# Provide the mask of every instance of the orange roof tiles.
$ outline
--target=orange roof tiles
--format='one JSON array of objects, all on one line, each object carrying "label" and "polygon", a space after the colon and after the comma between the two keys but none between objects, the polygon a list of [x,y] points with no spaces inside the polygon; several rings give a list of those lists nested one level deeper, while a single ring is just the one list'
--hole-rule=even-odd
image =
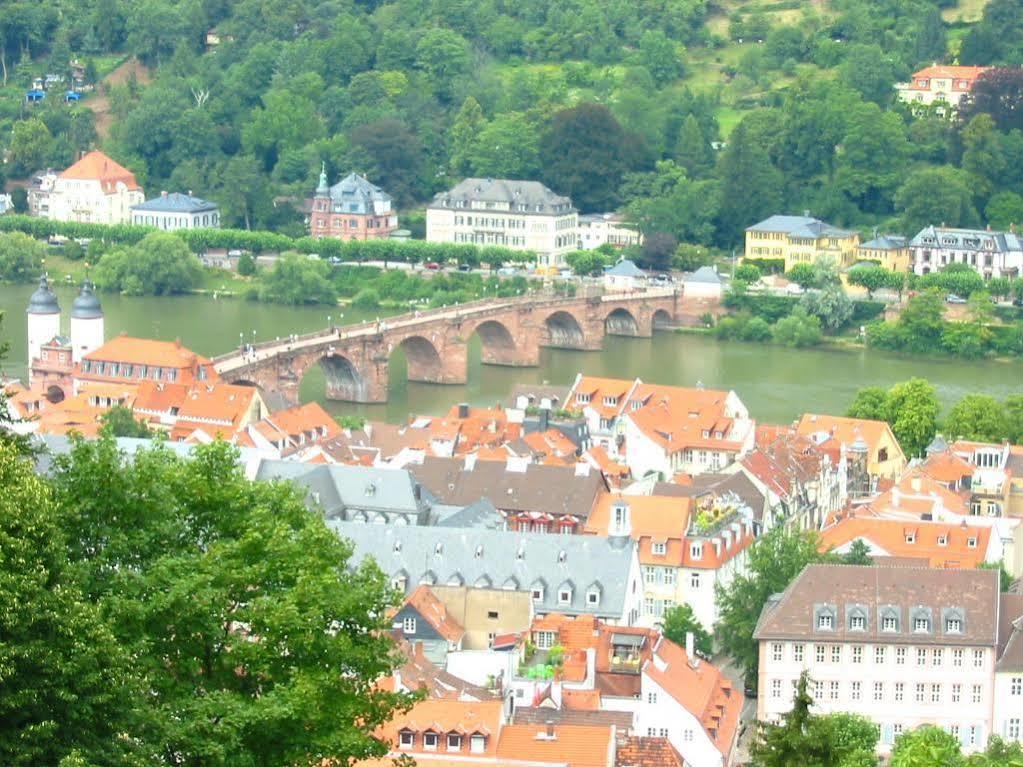
[{"label": "orange roof tiles", "polygon": [[420,585],[405,599],[405,604],[412,607],[425,620],[448,642],[456,643],[460,641],[466,632],[448,613],[445,605],[430,589],[428,585]]},{"label": "orange roof tiles", "polygon": [[868,512],[877,517],[905,518],[909,516],[918,518],[920,514],[927,513],[933,514],[943,511],[960,516],[964,516],[969,513],[969,499],[967,493],[957,493],[927,475],[922,468],[918,467],[906,473],[891,487],[883,492],[869,503]]},{"label": "orange roof tiles", "polygon": [[[968,88],[972,86],[974,80],[989,67],[977,66],[964,66],[940,65],[936,64],[914,72],[912,76],[913,80],[925,79],[944,78],[953,80],[952,90],[963,90],[956,81],[964,80],[969,82]],[[911,86],[916,84],[911,82]]]},{"label": "orange roof tiles", "polygon": [[107,193],[112,192],[117,182],[124,183],[129,190],[136,190],[140,188],[133,173],[100,151],[91,151],[60,174],[60,178],[75,180],[99,180]]},{"label": "orange roof tiles", "polygon": [[562,707],[569,710],[588,711],[596,711],[601,710],[602,697],[599,690],[590,690],[566,688],[562,690]]},{"label": "orange roof tiles", "polygon": [[[429,698],[419,702],[404,714],[400,714],[378,730],[377,736],[392,744],[392,748],[399,748],[399,732],[409,730],[418,734],[415,744],[411,749],[401,749],[401,752],[419,753],[423,750],[422,733],[431,732],[442,734],[451,732],[465,735],[460,752],[469,756],[469,738],[474,732],[486,735],[485,750],[477,756],[494,756],[497,752],[497,737],[502,728],[503,704],[502,700],[468,701],[448,699]],[[457,752],[445,751],[452,755]]]},{"label": "orange roof tiles", "polygon": [[672,745],[668,739],[663,737],[634,736],[619,738],[616,745],[616,767],[685,767],[684,759]]},{"label": "orange roof tiles", "polygon": [[[130,377],[120,375],[120,371],[105,370],[102,374],[97,372],[95,363],[115,363],[119,366],[124,365],[155,367],[178,370],[177,378],[173,383],[193,383],[199,379],[199,366],[204,367],[205,382],[215,382],[218,377],[210,360],[175,342],[160,341],[121,335],[107,341],[104,345],[84,356],[76,371],[76,379],[123,380]],[[139,377],[140,370],[132,370],[131,380]]]},{"label": "orange roof tiles", "polygon": [[973,475],[973,466],[963,459],[951,452],[942,452],[928,456],[920,468],[926,475],[939,482],[948,483],[955,483]]},{"label": "orange roof tiles", "polygon": [[289,436],[295,438],[301,435],[309,436],[315,434],[317,439],[331,439],[341,434],[341,428],[325,409],[319,403],[311,402],[305,404],[277,411],[263,420],[269,420]]},{"label": "orange roof tiles", "polygon": [[974,527],[938,522],[856,516],[843,518],[820,535],[820,546],[823,551],[840,548],[858,539],[868,542],[883,555],[902,557],[926,557],[931,568],[975,568],[984,561],[992,531],[987,527]]},{"label": "orange roof tiles", "polygon": [[817,444],[822,444],[812,437],[820,433],[826,433],[836,442],[851,445],[861,437],[871,449],[876,449],[887,431],[894,443],[894,438],[887,423],[882,421],[808,413],[803,415],[796,427],[797,434],[811,438]]},{"label": "orange roof tiles", "polygon": [[699,448],[730,452],[736,452],[742,449],[742,442],[732,438],[735,421],[728,413],[727,400],[730,392],[701,389],[692,389],[673,387],[673,391],[660,391],[646,401],[645,405],[637,410],[631,411],[627,416],[643,434],[671,454],[687,448]]},{"label": "orange roof tiles", "polygon": [[566,764],[570,767],[606,767],[610,765],[613,752],[611,727],[575,725],[558,725],[554,727],[554,738],[546,738],[546,726],[522,724],[518,725],[507,725],[501,730],[497,758]]},{"label": "orange roof tiles", "polygon": [[733,744],[743,703],[743,694],[733,689],[730,681],[712,664],[702,661],[692,664],[684,649],[662,637],[653,650],[654,658],[644,665],[643,672],[690,712],[697,716],[721,752],[727,755]]},{"label": "orange roof tiles", "polygon": [[649,495],[623,495],[619,493],[608,493],[600,496],[594,509],[586,522],[586,531],[607,536],[611,522],[612,509],[616,503],[624,503],[628,506],[632,537],[636,538],[648,536],[661,540],[683,537],[688,527],[692,502],[692,498]]}]

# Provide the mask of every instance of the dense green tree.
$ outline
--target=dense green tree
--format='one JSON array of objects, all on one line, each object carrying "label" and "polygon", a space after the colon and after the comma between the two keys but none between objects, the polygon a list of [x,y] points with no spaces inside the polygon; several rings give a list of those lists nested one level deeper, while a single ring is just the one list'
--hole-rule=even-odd
[{"label": "dense green tree", "polygon": [[692,606],[688,604],[679,604],[665,611],[661,631],[666,638],[682,647],[686,647],[688,633],[693,633],[695,651],[709,658],[713,652],[713,644],[711,636],[695,616]]},{"label": "dense green tree", "polygon": [[15,122],[11,133],[8,161],[11,165],[11,174],[17,176],[21,176],[40,169],[43,165],[50,150],[53,138],[45,123],[36,117]]},{"label": "dense green tree", "polygon": [[540,155],[543,179],[555,192],[571,197],[575,205],[585,212],[612,210],[618,202],[618,190],[625,172],[634,168],[640,149],[636,139],[626,133],[607,107],[593,103],[583,103],[578,106],[555,113],[549,129],[541,140]]},{"label": "dense green tree", "polygon": [[274,89],[264,94],[261,106],[254,109],[242,131],[242,144],[246,153],[258,159],[266,172],[272,170],[285,150],[303,147],[324,136],[324,129],[312,100],[289,89]]},{"label": "dense green tree", "polygon": [[[53,488],[71,574],[107,619],[120,646],[128,649],[145,691],[133,698],[145,717],[143,730],[119,728],[107,739],[111,746],[138,737],[160,757],[146,763],[286,766],[331,760],[346,762],[384,756],[388,747],[371,735],[408,697],[378,689],[376,680],[393,669],[396,661],[386,619],[393,594],[376,565],[348,566],[353,549],[305,507],[300,493],[287,483],[251,482],[244,477],[236,452],[223,442],[196,449],[189,459],[163,449],[136,452],[129,460],[110,439],[75,443],[70,454],[54,458]],[[88,695],[106,691],[106,685],[94,684]]]},{"label": "dense green tree", "polygon": [[817,316],[809,314],[803,306],[797,306],[790,315],[777,321],[773,327],[772,332],[773,340],[777,343],[796,348],[810,347],[818,344],[822,337],[820,320]]},{"label": "dense green tree", "polygon": [[978,218],[972,202],[972,191],[964,172],[949,166],[933,168],[922,168],[911,172],[895,194],[895,208],[900,213],[904,231],[915,233],[927,225],[970,226],[978,224]]},{"label": "dense green tree", "polygon": [[848,417],[872,420],[886,420],[887,412],[885,406],[887,392],[883,387],[875,386],[868,386],[858,390],[853,401],[845,413]]},{"label": "dense green tree", "polygon": [[28,282],[38,277],[46,252],[45,245],[33,238],[20,232],[0,233],[0,280],[15,282]]},{"label": "dense green tree", "polygon": [[959,110],[960,118],[966,124],[977,115],[982,114],[990,115],[998,129],[1004,131],[1023,130],[1023,72],[1018,65],[1014,67],[995,67],[982,73],[975,81]]},{"label": "dense green tree", "polygon": [[818,318],[823,326],[831,330],[836,330],[848,324],[853,315],[854,309],[853,302],[840,286],[832,285],[823,289],[807,291],[800,301],[800,306],[809,314]]},{"label": "dense green tree", "polygon": [[750,136],[743,121],[734,130],[718,164],[718,173],[721,185],[718,236],[719,243],[729,246],[738,244],[746,227],[778,211],[781,206],[783,181],[781,173],[772,165],[766,151]]},{"label": "dense green tree", "polygon": [[145,62],[157,65],[172,52],[186,30],[186,16],[167,0],[142,0],[133,10],[128,18],[127,31],[131,48]]},{"label": "dense green tree", "polygon": [[399,205],[407,205],[421,193],[421,176],[424,166],[423,146],[418,138],[404,122],[390,117],[357,127],[351,134],[352,144],[362,150],[371,164],[366,170],[375,183],[387,190]]},{"label": "dense green tree", "polygon": [[1004,231],[1013,225],[1023,225],[1023,196],[1012,191],[1005,191],[992,194],[984,210],[985,218],[993,228]]},{"label": "dense green tree", "polygon": [[327,263],[318,259],[312,259],[294,254],[282,256],[271,269],[264,269],[259,276],[259,298],[263,301],[295,305],[314,303],[336,304],[337,293],[330,279],[330,269]]},{"label": "dense green tree", "polygon": [[859,93],[865,99],[881,105],[890,101],[892,96],[892,84],[896,79],[896,62],[878,44],[855,44],[848,47],[840,69],[844,82]]},{"label": "dense green tree", "polygon": [[478,101],[470,95],[465,100],[454,119],[450,133],[450,159],[449,164],[450,172],[457,177],[467,175],[472,172],[472,163],[471,158],[480,133],[486,124],[486,120],[482,109]]},{"label": "dense green tree", "polygon": [[772,594],[779,593],[809,564],[819,561],[820,557],[816,535],[782,525],[776,525],[750,545],[747,571],[734,577],[725,587],[717,586],[715,594],[719,618],[713,630],[721,648],[746,675],[756,673],[758,661],[758,646],[753,634],[764,605]]},{"label": "dense green tree", "polygon": [[121,291],[131,295],[164,295],[185,292],[198,286],[202,277],[202,266],[198,259],[188,248],[183,239],[170,232],[152,232],[130,249],[115,250],[103,256],[93,270],[93,278],[97,285],[104,289]]},{"label": "dense green tree", "polygon": [[660,29],[650,29],[643,33],[639,41],[638,57],[640,62],[650,73],[657,85],[661,86],[676,79],[681,75],[683,65],[678,44],[672,40]]},{"label": "dense green tree", "polygon": [[600,274],[604,266],[609,263],[608,256],[598,250],[583,250],[571,252],[565,255],[565,262],[578,276],[587,276],[593,274]]},{"label": "dense green tree", "polygon": [[[842,151],[836,163],[836,185],[851,198],[864,211],[883,213],[891,210],[893,193],[902,181],[910,154],[910,147],[902,120],[896,113],[882,112],[876,104],[869,104],[856,111],[850,119],[849,127],[842,143]],[[884,162],[877,161],[884,156]]]},{"label": "dense green tree", "polygon": [[905,274],[891,271],[879,266],[857,266],[848,272],[848,284],[864,287],[871,297],[875,291],[885,288],[901,292],[905,283]]},{"label": "dense green tree", "polygon": [[469,154],[472,171],[476,176],[483,177],[521,179],[535,178],[539,170],[539,137],[535,126],[524,114],[509,113],[497,117],[480,130]]},{"label": "dense green tree", "polygon": [[963,760],[959,743],[955,737],[943,729],[934,725],[923,725],[915,729],[905,732],[896,739],[891,755],[890,761],[891,767],[961,767]]},{"label": "dense green tree", "polygon": [[932,6],[927,6],[921,13],[918,24],[918,29],[914,43],[913,62],[922,64],[944,60],[948,51],[947,36],[939,8]]},{"label": "dense green tree", "polygon": [[810,680],[807,672],[803,672],[795,686],[792,708],[784,715],[779,723],[764,722],[758,724],[757,734],[750,748],[751,764],[755,767],[790,767],[796,764],[812,767],[873,767],[876,763],[876,750],[879,737],[877,728],[869,719],[855,714],[839,713],[822,716],[812,714],[810,710],[814,702],[808,690]]},{"label": "dense green tree", "polygon": [[269,196],[265,177],[260,174],[259,167],[255,159],[248,155],[238,154],[231,158],[224,168],[219,195],[220,201],[224,207],[224,216],[226,221],[249,229],[267,213],[270,206]]},{"label": "dense green tree", "polygon": [[467,41],[455,31],[438,27],[427,31],[421,36],[416,44],[416,66],[424,71],[433,83],[437,93],[447,100],[453,92],[455,81],[469,70],[470,58],[470,47]]},{"label": "dense green tree", "polygon": [[[94,766],[155,763],[144,758],[156,756],[137,740],[149,734],[141,711],[135,711],[145,694],[130,665],[130,657],[104,623],[101,611],[84,598],[68,565],[63,531],[48,487],[11,443],[0,439],[0,549],[4,554],[0,562],[0,695],[0,762],[17,767],[60,763],[73,755]],[[100,477],[94,492],[105,485]]]},{"label": "dense green tree", "polygon": [[991,396],[979,394],[966,394],[950,410],[945,420],[943,431],[951,439],[964,439],[988,442],[1000,442],[1009,438],[1009,424],[1003,405]]},{"label": "dense green tree", "polygon": [[713,170],[715,161],[715,154],[710,142],[704,135],[701,127],[695,115],[689,113],[681,125],[675,151],[675,157],[679,165],[685,168],[690,177],[699,178],[706,176]]},{"label": "dense green tree", "polygon": [[796,284],[805,289],[811,288],[816,284],[817,276],[812,264],[803,262],[795,264],[785,275],[786,279]]},{"label": "dense green tree", "polygon": [[153,436],[153,432],[142,420],[136,419],[131,408],[119,404],[105,412],[101,418],[102,430],[116,437],[148,438]]},{"label": "dense green tree", "polygon": [[888,391],[885,402],[885,420],[888,421],[896,438],[908,457],[920,456],[936,434],[939,405],[933,385],[921,378],[912,378],[906,381],[896,384]]},{"label": "dense green tree", "polygon": [[933,290],[928,290],[910,298],[900,315],[898,325],[910,342],[911,350],[921,352],[932,351],[938,346],[944,327],[944,304],[939,293]]}]

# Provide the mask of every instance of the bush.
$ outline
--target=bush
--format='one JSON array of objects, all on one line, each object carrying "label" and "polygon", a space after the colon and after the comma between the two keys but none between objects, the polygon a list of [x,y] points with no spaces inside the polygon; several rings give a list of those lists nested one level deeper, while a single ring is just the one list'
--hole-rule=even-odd
[{"label": "bush", "polygon": [[186,292],[199,286],[204,271],[198,259],[174,233],[153,231],[134,246],[113,251],[103,256],[93,271],[93,278],[97,285],[108,290],[119,290],[130,295],[164,295]]},{"label": "bush", "polygon": [[799,303],[799,298],[783,296],[729,293],[725,297],[723,303],[727,308],[737,311],[744,311],[764,319],[772,324],[782,317],[788,316]]},{"label": "bush", "polygon": [[380,303],[380,294],[374,289],[366,288],[359,291],[352,300],[352,306],[361,309],[374,309],[379,307]]},{"label": "bush", "polygon": [[740,332],[740,337],[742,341],[758,342],[769,341],[772,337],[772,330],[770,325],[763,319],[759,317],[754,317],[747,322]]},{"label": "bush", "polygon": [[761,273],[758,267],[752,264],[744,262],[735,269],[734,278],[749,283],[755,283],[760,279]]},{"label": "bush", "polygon": [[885,308],[885,303],[876,301],[855,301],[853,305],[853,313],[850,321],[857,324],[863,324],[871,321],[883,315]]},{"label": "bush", "polygon": [[803,348],[817,345],[822,337],[820,321],[817,317],[810,315],[801,307],[797,307],[789,316],[781,319],[773,327],[774,342],[796,348]]},{"label": "bush", "polygon": [[256,265],[255,261],[251,255],[247,253],[243,253],[239,258],[237,268],[237,273],[242,276],[250,276],[256,273]]},{"label": "bush", "polygon": [[760,274],[782,274],[785,270],[785,263],[784,259],[765,259],[743,258],[742,264],[756,267]]}]

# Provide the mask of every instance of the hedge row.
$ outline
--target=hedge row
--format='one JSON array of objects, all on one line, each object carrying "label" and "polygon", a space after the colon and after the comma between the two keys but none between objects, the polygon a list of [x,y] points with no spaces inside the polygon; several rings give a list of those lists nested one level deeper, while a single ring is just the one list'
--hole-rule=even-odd
[{"label": "hedge row", "polygon": [[785,259],[763,258],[749,258],[743,257],[742,263],[756,266],[760,270],[761,274],[783,274],[785,271]]},{"label": "hedge row", "polygon": [[[536,253],[491,246],[484,247],[468,244],[432,243],[419,240],[373,240],[344,242],[332,239],[316,239],[308,236],[295,239],[274,232],[228,229],[192,229],[175,231],[188,245],[193,252],[200,254],[214,248],[243,250],[253,253],[295,251],[348,261],[441,262],[453,261],[477,266],[482,263],[497,265],[507,262],[534,262]],[[56,235],[72,238],[99,239],[112,244],[133,245],[156,229],[152,227],[122,224],[108,225],[56,221],[22,215],[0,215],[0,231],[20,231],[41,240]]]}]

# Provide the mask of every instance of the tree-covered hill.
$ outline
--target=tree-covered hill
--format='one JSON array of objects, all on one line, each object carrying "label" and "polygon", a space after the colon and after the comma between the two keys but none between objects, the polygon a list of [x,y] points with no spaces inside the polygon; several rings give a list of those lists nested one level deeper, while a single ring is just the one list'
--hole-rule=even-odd
[{"label": "tree-covered hill", "polygon": [[[223,203],[226,223],[300,233],[301,217],[286,200],[307,196],[324,161],[332,179],[349,170],[362,171],[410,209],[466,175],[540,178],[587,210],[628,208],[648,231],[663,230],[680,240],[731,247],[744,227],[768,212],[809,210],[842,225],[909,229],[925,220],[970,224],[1023,221],[1022,136],[999,115],[957,121],[910,113],[894,101],[893,84],[931,61],[1014,65],[1023,61],[1023,0],[992,0],[986,5],[968,0],[777,0],[239,0],[15,0],[0,15],[0,61],[6,84],[0,91],[0,135],[8,178],[18,179],[42,165],[64,166],[81,149],[98,144],[136,172],[147,190],[189,189]],[[66,106],[55,89],[41,105],[26,105],[22,99],[34,76],[65,71],[75,57],[99,86],[78,105]],[[106,83],[102,75],[132,55],[148,68],[153,80]],[[100,141],[90,106],[101,102],[112,124]]]}]

